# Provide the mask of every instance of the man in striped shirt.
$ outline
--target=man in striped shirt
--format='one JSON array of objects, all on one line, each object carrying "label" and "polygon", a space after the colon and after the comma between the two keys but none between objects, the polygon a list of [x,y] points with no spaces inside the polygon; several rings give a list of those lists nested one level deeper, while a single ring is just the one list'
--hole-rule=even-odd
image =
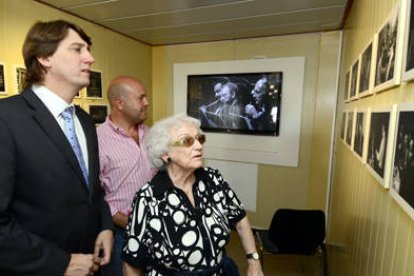
[{"label": "man in striped shirt", "polygon": [[99,146],[100,166],[100,176],[101,184],[105,192],[105,199],[109,204],[114,224],[116,228],[114,249],[112,261],[104,270],[104,275],[109,275],[113,276],[122,275],[122,263],[120,258],[123,234],[128,220],[128,216],[132,201],[135,194],[143,185],[151,179],[154,174],[151,170],[147,158],[147,153],[143,142],[148,132],[148,128],[144,123],[147,117],[147,111],[149,104],[146,91],[142,83],[138,80],[132,77],[126,76],[120,76],[111,81],[107,93],[108,100],[112,110],[106,120],[97,130]]}]

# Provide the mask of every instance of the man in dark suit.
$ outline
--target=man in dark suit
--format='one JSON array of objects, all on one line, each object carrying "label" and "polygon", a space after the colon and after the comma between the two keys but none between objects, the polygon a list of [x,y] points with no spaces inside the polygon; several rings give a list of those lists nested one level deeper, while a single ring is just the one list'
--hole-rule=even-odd
[{"label": "man in dark suit", "polygon": [[[23,56],[27,67],[25,89],[21,94],[0,100],[0,275],[93,275],[101,266],[109,263],[113,241],[113,227],[108,206],[105,202],[99,180],[99,164],[96,132],[93,120],[77,106],[74,113],[72,101],[79,90],[88,85],[91,64],[95,61],[90,52],[91,39],[77,26],[67,21],[60,20],[48,22],[37,22],[28,32],[23,47]],[[67,109],[72,111],[77,149],[68,141],[64,113]]]}]

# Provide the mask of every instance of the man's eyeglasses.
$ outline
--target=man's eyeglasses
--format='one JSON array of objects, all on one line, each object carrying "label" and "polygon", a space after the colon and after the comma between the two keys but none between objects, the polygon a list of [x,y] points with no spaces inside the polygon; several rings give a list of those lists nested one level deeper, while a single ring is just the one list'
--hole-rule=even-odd
[{"label": "man's eyeglasses", "polygon": [[175,141],[170,144],[171,146],[184,147],[191,147],[194,143],[197,139],[200,144],[204,144],[206,141],[206,136],[203,134],[199,134],[194,137],[190,136],[186,136],[179,139],[180,140]]}]

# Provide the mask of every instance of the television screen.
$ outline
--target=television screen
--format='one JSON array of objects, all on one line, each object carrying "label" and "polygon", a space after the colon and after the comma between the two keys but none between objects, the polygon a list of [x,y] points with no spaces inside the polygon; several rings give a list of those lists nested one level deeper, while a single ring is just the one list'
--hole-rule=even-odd
[{"label": "television screen", "polygon": [[281,103],[282,81],[282,72],[264,72],[259,73],[222,74],[206,75],[187,75],[187,115],[200,119],[202,130],[208,132],[219,132],[241,134],[248,134],[274,136],[279,136],[280,109]]}]

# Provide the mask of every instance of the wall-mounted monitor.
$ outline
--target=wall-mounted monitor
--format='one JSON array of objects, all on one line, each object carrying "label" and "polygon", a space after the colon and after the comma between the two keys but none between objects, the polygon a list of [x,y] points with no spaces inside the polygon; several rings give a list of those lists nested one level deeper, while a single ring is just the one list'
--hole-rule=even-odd
[{"label": "wall-mounted monitor", "polygon": [[188,75],[187,84],[187,114],[200,120],[202,129],[207,132],[256,135],[279,136],[279,127],[281,112],[282,84],[283,72],[261,72],[259,73],[244,73],[220,74],[198,75]]}]

